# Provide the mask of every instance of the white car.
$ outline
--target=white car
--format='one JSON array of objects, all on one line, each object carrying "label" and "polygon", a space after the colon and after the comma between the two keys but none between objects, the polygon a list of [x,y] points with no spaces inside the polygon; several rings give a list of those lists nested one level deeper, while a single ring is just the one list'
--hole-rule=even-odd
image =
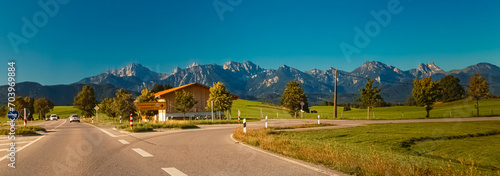
[{"label": "white car", "polygon": [[73,115],[70,115],[69,119],[71,124],[72,121],[73,122],[80,122],[80,119],[78,115],[76,114],[71,114]]},{"label": "white car", "polygon": [[50,120],[56,120],[57,121],[58,120],[58,116],[56,114],[52,114],[49,119]]}]

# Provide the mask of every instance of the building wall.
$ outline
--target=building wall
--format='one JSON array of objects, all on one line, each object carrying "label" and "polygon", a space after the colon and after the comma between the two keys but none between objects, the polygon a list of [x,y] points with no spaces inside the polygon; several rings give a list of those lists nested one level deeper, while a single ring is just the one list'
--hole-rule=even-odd
[{"label": "building wall", "polygon": [[[207,101],[209,97],[209,91],[210,90],[205,87],[204,87],[193,85],[177,91],[183,91],[189,92],[193,95],[195,100],[198,101],[196,105],[188,112],[206,112],[205,108],[207,105]],[[175,109],[175,92],[172,92],[167,94],[161,95],[159,99],[163,99],[166,103],[166,110],[165,108],[166,113],[178,113]]]}]

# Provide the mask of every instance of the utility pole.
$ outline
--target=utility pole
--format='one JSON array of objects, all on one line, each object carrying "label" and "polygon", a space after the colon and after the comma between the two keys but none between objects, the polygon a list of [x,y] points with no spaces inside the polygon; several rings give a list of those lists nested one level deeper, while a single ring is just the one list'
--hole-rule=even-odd
[{"label": "utility pole", "polygon": [[335,81],[334,88],[335,86],[334,93],[334,118],[337,118],[337,69],[335,69]]}]

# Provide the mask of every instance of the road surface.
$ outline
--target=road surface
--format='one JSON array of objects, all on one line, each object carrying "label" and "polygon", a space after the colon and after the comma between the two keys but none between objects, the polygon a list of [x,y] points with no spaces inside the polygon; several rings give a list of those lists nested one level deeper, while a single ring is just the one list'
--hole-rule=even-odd
[{"label": "road surface", "polygon": [[[229,137],[236,125],[219,125],[203,126],[199,129],[183,130],[167,130],[163,132],[149,133],[125,133],[109,128],[98,128],[92,125],[84,123],[70,123],[66,120],[62,119],[58,121],[43,122],[36,124],[46,128],[48,132],[38,136],[22,137],[17,137],[15,142],[20,142],[19,148],[25,147],[22,145],[31,144],[16,153],[16,168],[11,168],[7,166],[10,161],[4,158],[0,163],[0,175],[136,175],[171,175],[175,176],[188,175],[327,175],[342,174],[322,167],[268,153],[262,150],[236,143]],[[0,138],[1,143],[7,143],[6,136]],[[7,151],[1,151],[0,156],[6,155]]]}]

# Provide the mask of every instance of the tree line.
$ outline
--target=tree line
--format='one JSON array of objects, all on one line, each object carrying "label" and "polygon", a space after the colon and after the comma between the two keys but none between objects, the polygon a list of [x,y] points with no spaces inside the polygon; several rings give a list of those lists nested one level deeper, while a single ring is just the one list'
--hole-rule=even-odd
[{"label": "tree line", "polygon": [[[489,92],[489,83],[478,73],[471,76],[470,82],[467,86],[467,92],[465,89],[460,83],[460,79],[452,75],[448,75],[441,79],[432,82],[431,78],[415,79],[413,82],[412,96],[407,100],[406,105],[413,105],[425,107],[426,113],[427,111],[426,118],[430,117],[430,112],[433,108],[433,104],[438,101],[445,102],[449,102],[467,98],[469,98],[475,101],[475,107],[477,116],[479,116],[479,100],[494,96]],[[308,112],[307,96],[301,86],[297,81],[289,81],[282,94],[281,105],[286,108],[287,108],[291,116],[295,117],[297,113],[301,110],[300,102],[305,102],[304,111]],[[383,97],[380,96],[381,89],[376,86],[373,79],[367,79],[367,82],[364,88],[360,89],[360,97],[356,99],[361,105],[353,105],[351,106],[367,109],[367,117],[369,120],[370,114],[370,108],[387,106],[392,105],[384,101]],[[323,101],[324,106],[329,106],[333,105],[333,102]],[[351,105],[349,102],[349,106],[348,110],[350,110]]]},{"label": "tree line", "polygon": [[[81,110],[84,117],[91,117],[95,115],[95,111],[94,106],[99,105],[99,111],[105,114],[109,117],[115,118],[119,116],[123,117],[127,117],[131,114],[136,117],[136,111],[137,103],[152,102],[156,102],[155,93],[173,88],[172,86],[155,84],[151,90],[148,88],[144,88],[141,92],[141,94],[134,99],[131,93],[123,89],[119,89],[113,98],[103,98],[99,104],[95,97],[95,93],[92,87],[87,85],[84,85],[81,91],[74,97],[74,107]],[[221,120],[221,112],[228,111],[232,108],[232,95],[226,89],[223,83],[218,82],[213,84],[209,91],[210,91],[209,98],[207,101],[206,111],[212,111],[211,103],[213,100],[214,111],[218,113]],[[195,98],[192,93],[182,90],[175,92],[175,108],[178,112],[183,113],[183,117],[185,118],[185,113],[190,111],[198,102]],[[148,120],[152,120],[152,117],[158,114],[158,110],[150,110],[141,112]]]},{"label": "tree line", "polygon": [[[39,98],[35,99],[29,96],[22,97],[18,96],[15,97],[14,105],[14,109],[18,111],[20,115],[24,115],[24,109],[25,107],[30,114],[27,118],[27,120],[34,120],[33,117],[34,114],[38,114],[38,120],[45,119],[45,115],[51,111],[54,107],[54,105],[49,99],[45,98]],[[6,116],[8,111],[8,109],[7,105],[5,105],[0,107],[0,116]]]}]

